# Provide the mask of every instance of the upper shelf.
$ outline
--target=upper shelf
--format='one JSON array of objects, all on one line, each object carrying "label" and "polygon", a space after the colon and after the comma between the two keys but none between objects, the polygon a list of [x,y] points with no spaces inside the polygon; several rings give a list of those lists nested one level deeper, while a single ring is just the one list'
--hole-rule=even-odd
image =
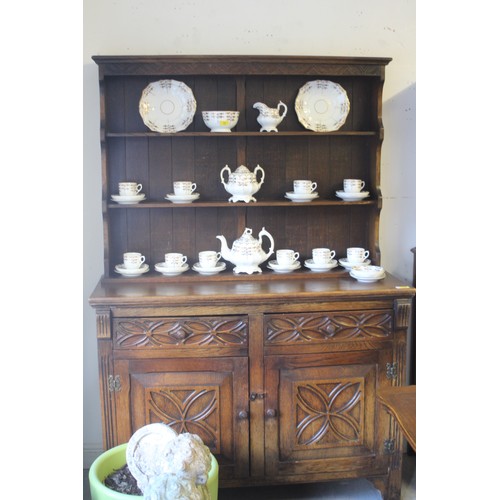
[{"label": "upper shelf", "polygon": [[107,132],[105,137],[117,137],[121,138],[126,137],[172,137],[176,136],[183,137],[229,137],[233,136],[238,137],[269,137],[292,136],[373,136],[377,136],[380,132],[372,131],[345,131],[323,132],[294,131],[276,132],[261,132],[257,131],[239,132],[211,132],[207,130],[206,132],[182,132],[170,133],[148,132]]}]

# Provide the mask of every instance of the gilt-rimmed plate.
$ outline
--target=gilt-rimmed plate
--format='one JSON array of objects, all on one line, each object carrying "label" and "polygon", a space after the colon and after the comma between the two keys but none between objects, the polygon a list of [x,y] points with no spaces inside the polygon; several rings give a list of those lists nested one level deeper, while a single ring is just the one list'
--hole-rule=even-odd
[{"label": "gilt-rimmed plate", "polygon": [[343,87],[336,83],[326,80],[314,80],[307,83],[300,88],[295,101],[295,109],[300,123],[307,129],[319,132],[337,131],[345,122],[350,110],[350,103],[346,92]]},{"label": "gilt-rimmed plate", "polygon": [[160,80],[151,83],[143,90],[139,105],[139,112],[146,126],[151,130],[163,133],[173,133],[184,130],[192,123],[196,109],[196,102],[191,88],[182,82],[175,80]]}]

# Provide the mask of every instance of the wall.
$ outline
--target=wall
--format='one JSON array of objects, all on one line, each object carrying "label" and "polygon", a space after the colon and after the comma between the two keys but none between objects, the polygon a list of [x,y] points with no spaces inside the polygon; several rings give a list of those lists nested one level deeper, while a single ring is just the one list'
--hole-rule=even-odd
[{"label": "wall", "polygon": [[295,0],[256,0],[249,2],[230,0],[141,0],[84,0],[83,91],[83,230],[84,248],[83,305],[83,435],[84,466],[89,464],[102,448],[95,322],[95,314],[88,304],[88,298],[103,272],[102,259],[101,180],[100,165],[98,76],[96,66],[91,59],[91,55],[222,54],[351,56],[377,56],[394,58],[387,68],[384,92],[384,111],[385,139],[382,152],[382,180],[383,208],[381,213],[380,242],[383,266],[391,273],[410,282],[412,278],[413,256],[410,250],[416,246],[415,181],[415,109],[416,93],[415,0],[349,0],[310,0],[306,2]]}]

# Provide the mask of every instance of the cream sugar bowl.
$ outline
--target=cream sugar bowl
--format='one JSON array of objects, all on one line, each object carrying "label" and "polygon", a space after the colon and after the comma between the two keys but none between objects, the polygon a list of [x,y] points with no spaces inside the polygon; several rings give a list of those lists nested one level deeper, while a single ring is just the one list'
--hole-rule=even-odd
[{"label": "cream sugar bowl", "polygon": [[[256,166],[252,173],[245,165],[239,166],[233,173],[227,164],[220,172],[221,181],[226,191],[232,195],[228,200],[231,202],[243,201],[247,203],[251,201],[255,202],[256,200],[252,195],[256,193],[260,188],[264,181],[265,173],[260,165]],[[226,183],[224,175],[227,170],[228,176],[228,180]],[[260,171],[261,175],[260,181],[257,180],[257,175]]]}]

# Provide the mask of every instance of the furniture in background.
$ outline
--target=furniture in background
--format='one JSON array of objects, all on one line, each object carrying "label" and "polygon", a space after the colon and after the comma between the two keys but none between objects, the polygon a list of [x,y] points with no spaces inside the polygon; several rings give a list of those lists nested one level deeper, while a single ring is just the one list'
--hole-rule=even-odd
[{"label": "furniture in background", "polygon": [[414,452],[416,452],[416,385],[393,387],[381,389],[377,395],[380,401],[397,421],[404,435]]}]

